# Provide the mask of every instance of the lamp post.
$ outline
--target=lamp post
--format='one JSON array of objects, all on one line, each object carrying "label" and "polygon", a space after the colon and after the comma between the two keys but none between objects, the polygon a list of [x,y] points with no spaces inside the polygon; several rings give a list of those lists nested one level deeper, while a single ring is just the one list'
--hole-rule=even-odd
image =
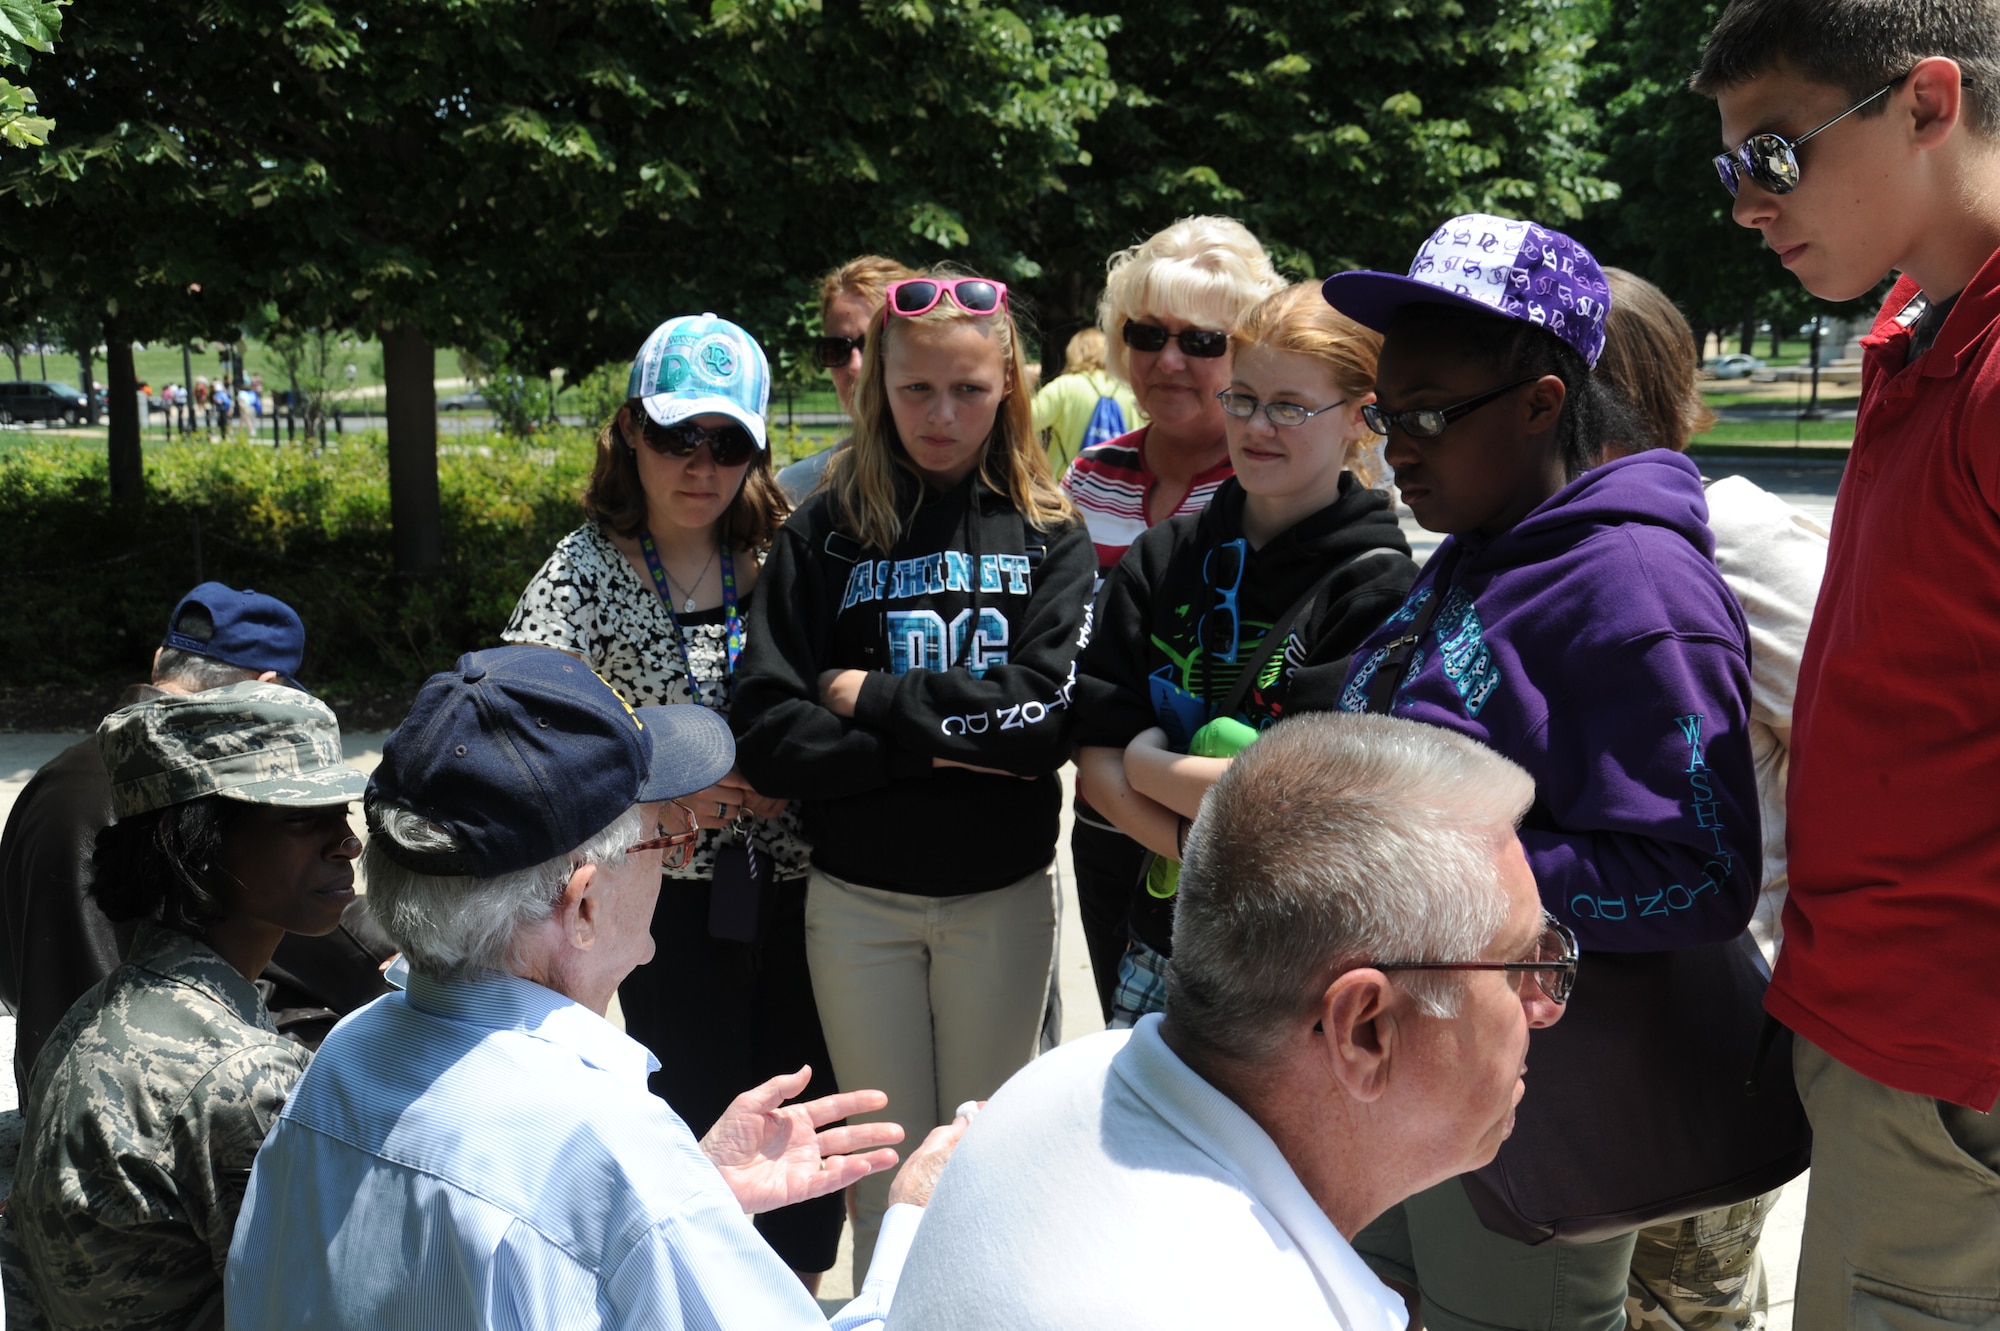
[{"label": "lamp post", "polygon": [[1813,319],[1809,351],[1811,378],[1810,398],[1807,406],[1800,416],[1800,420],[1813,421],[1825,420],[1826,414],[1819,404],[1820,354],[1822,336],[1823,316],[1815,315]]}]

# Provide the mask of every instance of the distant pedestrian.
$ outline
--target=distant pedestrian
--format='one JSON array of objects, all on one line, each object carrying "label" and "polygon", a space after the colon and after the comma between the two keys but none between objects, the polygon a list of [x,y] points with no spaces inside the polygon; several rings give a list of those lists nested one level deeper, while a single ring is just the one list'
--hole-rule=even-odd
[{"label": "distant pedestrian", "polygon": [[1110,375],[1106,368],[1104,332],[1093,325],[1074,334],[1066,347],[1064,372],[1037,392],[1034,399],[1036,429],[1047,451],[1052,472],[1059,477],[1083,448],[1110,441],[1136,428],[1142,421],[1131,387]]}]

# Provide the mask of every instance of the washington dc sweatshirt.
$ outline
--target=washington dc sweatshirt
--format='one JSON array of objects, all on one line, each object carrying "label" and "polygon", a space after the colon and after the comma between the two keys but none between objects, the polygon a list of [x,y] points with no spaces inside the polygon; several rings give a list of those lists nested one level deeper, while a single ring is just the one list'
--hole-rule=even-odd
[{"label": "washington dc sweatshirt", "polygon": [[[753,602],[732,713],[740,771],[764,795],[800,800],[816,867],[833,876],[878,889],[930,896],[956,895],[1006,886],[1051,862],[1058,834],[1060,784],[1055,773],[1069,755],[1075,657],[1083,638],[1096,566],[1087,530],[1079,521],[1038,532],[976,474],[945,491],[900,477],[917,512],[891,551],[868,550],[838,528],[831,491],[816,491],[779,531]],[[853,719],[838,717],[820,704],[819,674],[835,668],[868,671]],[[934,766],[936,757],[1005,774]]]}]

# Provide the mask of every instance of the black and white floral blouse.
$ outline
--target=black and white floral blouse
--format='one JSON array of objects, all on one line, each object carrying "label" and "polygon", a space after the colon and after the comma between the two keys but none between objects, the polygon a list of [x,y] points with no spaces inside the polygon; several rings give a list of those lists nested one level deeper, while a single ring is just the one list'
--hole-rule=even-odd
[{"label": "black and white floral blouse", "polygon": [[[688,634],[687,659],[694,671],[692,684],[675,638],[679,630],[659,596],[597,525],[591,522],[564,537],[524,591],[502,636],[503,641],[551,646],[580,655],[634,707],[699,703],[719,711],[727,712],[725,626],[722,608],[681,616]],[[777,879],[805,877],[810,865],[795,803],[776,820],[753,819],[752,835],[760,853],[772,857]],[[711,876],[720,833],[705,830],[688,865],[665,871],[669,877],[705,880]],[[739,615],[748,618],[748,597],[739,600]]]}]

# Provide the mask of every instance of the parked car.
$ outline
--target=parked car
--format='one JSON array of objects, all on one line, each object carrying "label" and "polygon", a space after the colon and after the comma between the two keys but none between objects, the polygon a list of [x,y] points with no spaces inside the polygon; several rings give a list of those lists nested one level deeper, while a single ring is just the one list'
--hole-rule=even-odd
[{"label": "parked car", "polygon": [[438,403],[438,410],[452,412],[470,410],[485,410],[488,404],[482,393],[476,392],[468,392],[441,399]]},{"label": "parked car", "polygon": [[39,420],[52,423],[58,421],[74,425],[87,413],[87,402],[82,392],[69,384],[51,381],[0,381],[0,425]]},{"label": "parked car", "polygon": [[1755,356],[1739,353],[1710,358],[1704,362],[1704,369],[1716,379],[1730,379],[1749,378],[1754,371],[1766,368],[1767,362]]}]

